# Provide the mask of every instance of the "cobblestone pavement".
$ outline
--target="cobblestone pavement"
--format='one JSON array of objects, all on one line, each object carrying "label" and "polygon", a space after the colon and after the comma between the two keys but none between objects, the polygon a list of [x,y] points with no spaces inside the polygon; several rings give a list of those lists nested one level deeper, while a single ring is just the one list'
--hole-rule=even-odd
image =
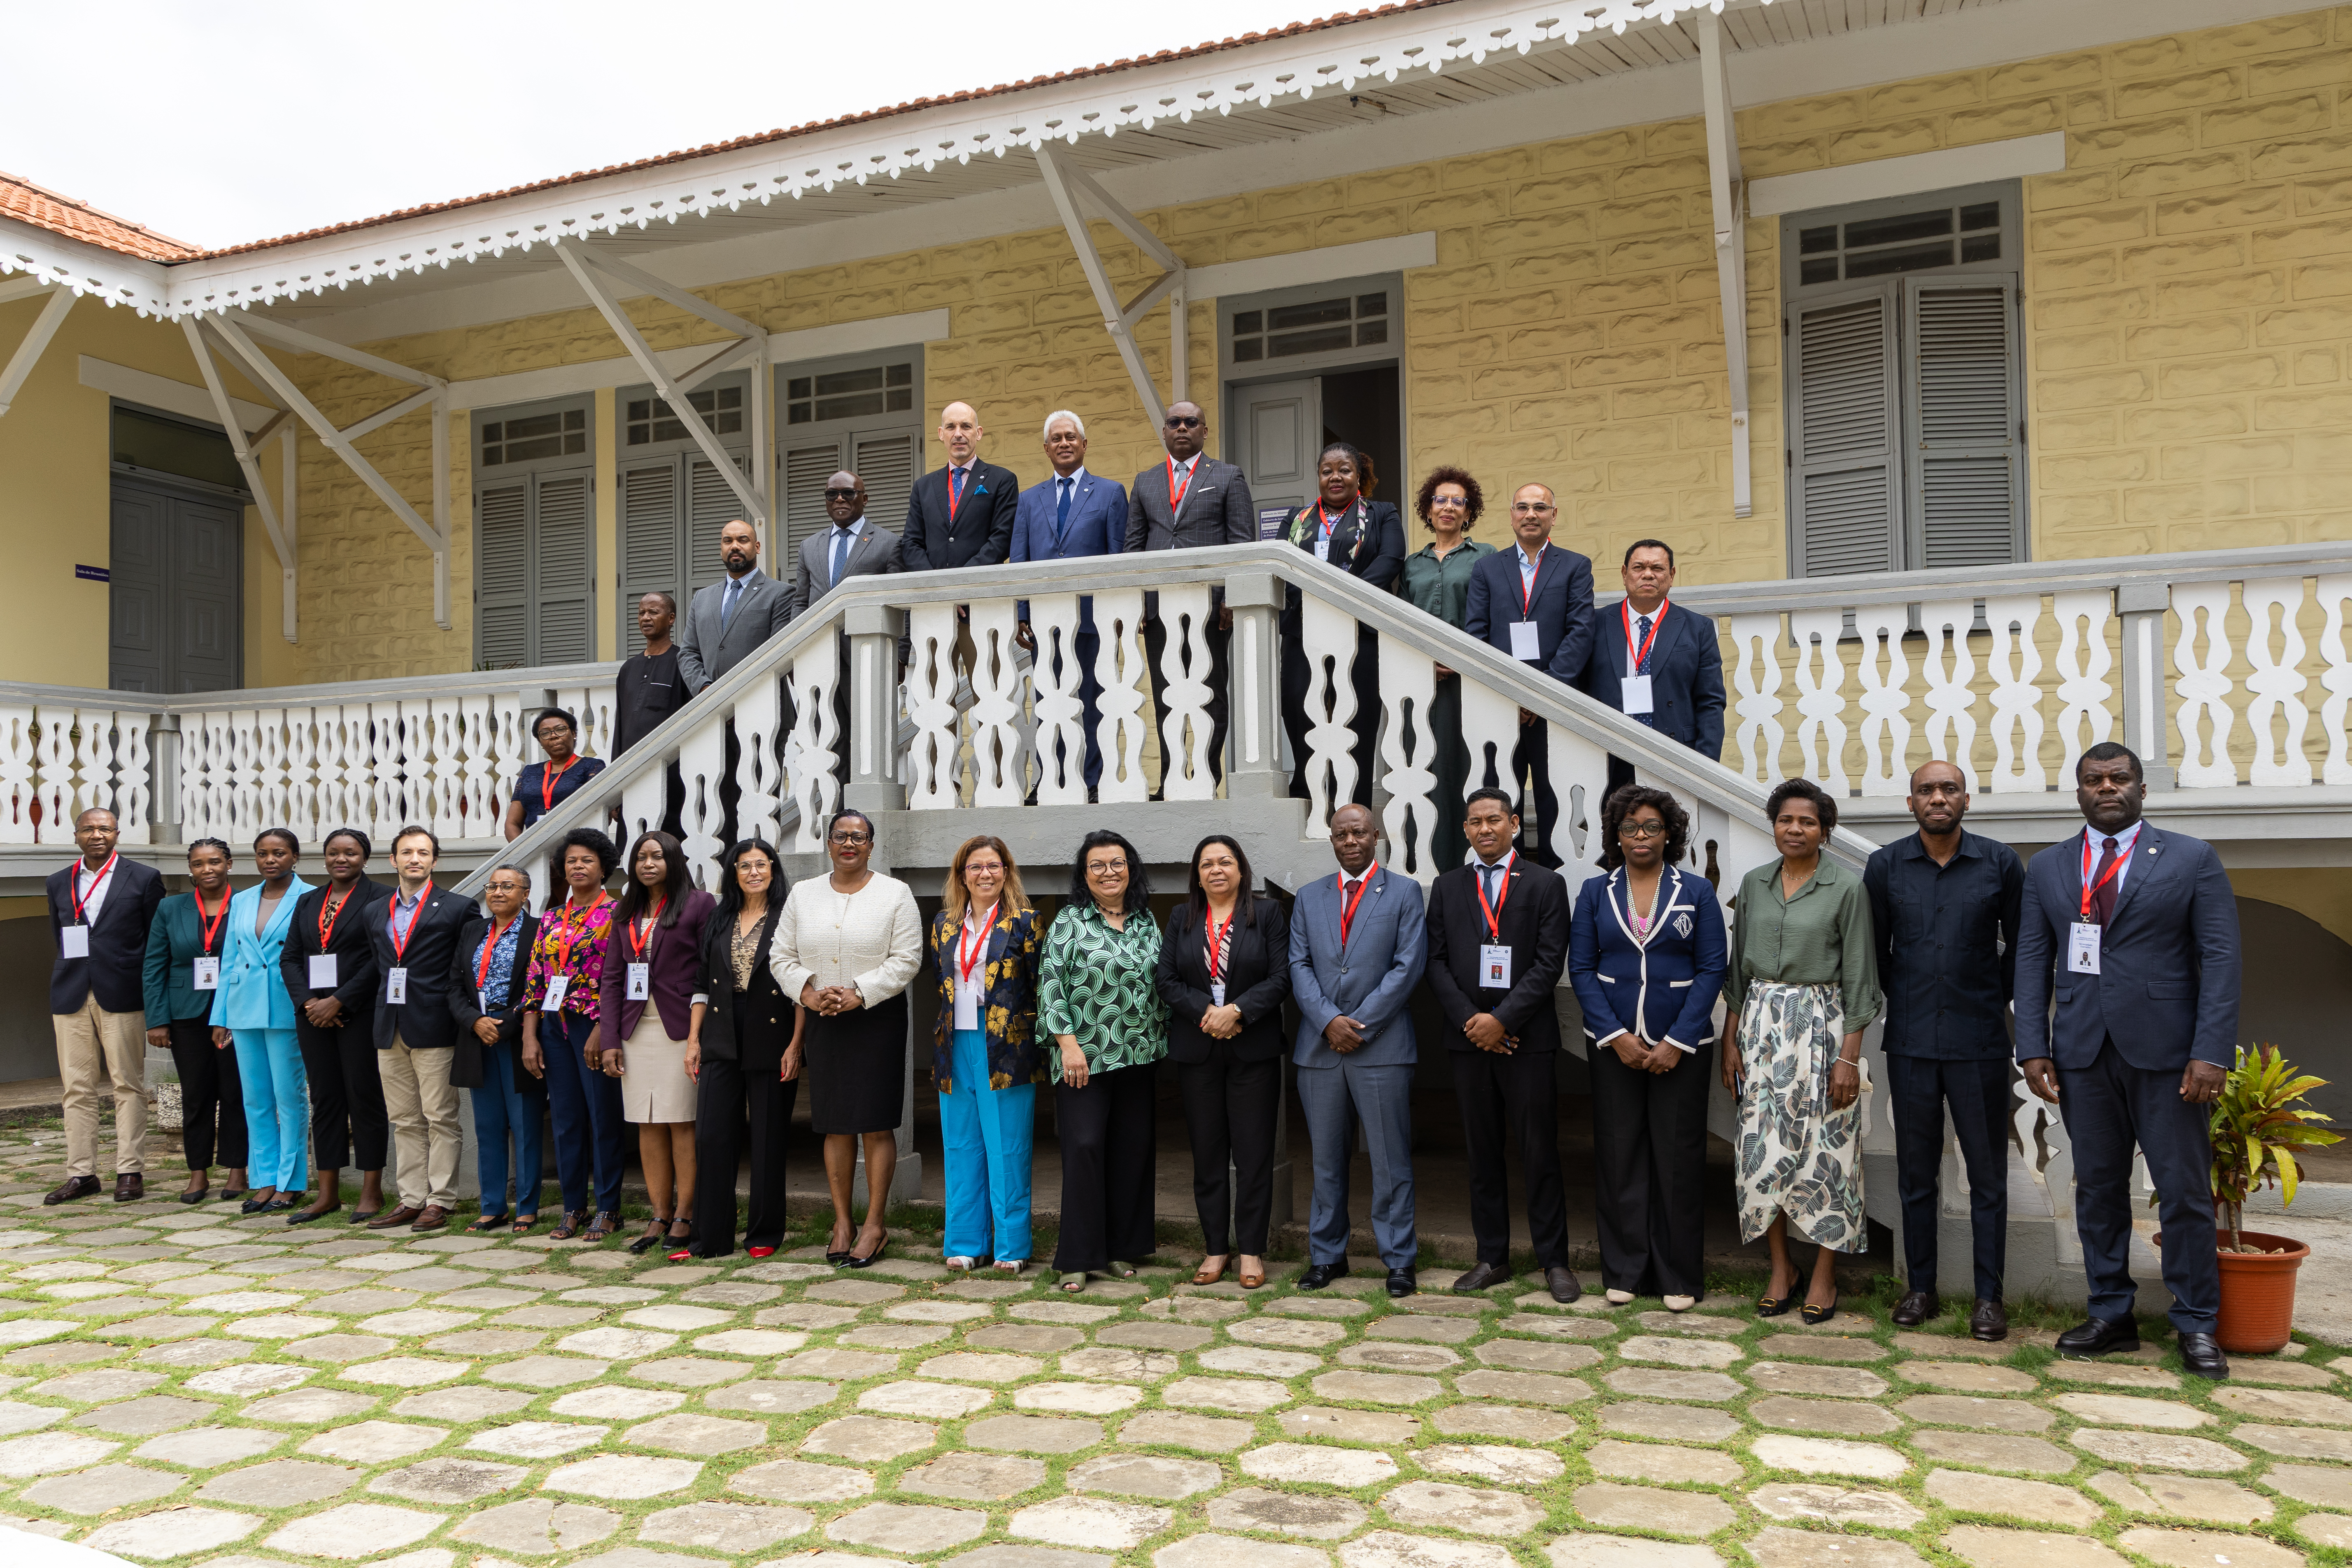
[{"label": "cobblestone pavement", "polygon": [[687,1266],[540,1238],[370,1234],[336,1220],[301,1228],[170,1198],[40,1206],[58,1173],[56,1134],[0,1134],[0,1521],[144,1562],[457,1564],[950,1563],[964,1568],[1885,1568],[1927,1563],[1979,1568],[2260,1568],[2344,1563],[2352,1545],[2352,1362],[2317,1345],[2239,1365],[2226,1386],[2182,1376],[2166,1346],[2095,1364],[2056,1362],[2045,1327],[1993,1348],[1849,1313],[1815,1331],[1720,1300],[1677,1317],[1651,1301],[1559,1310],[1525,1279],[1479,1299],[1430,1293],[1394,1304],[1362,1273],[1321,1294],[1222,1286],[1197,1292],[1172,1269],[1065,1297],[1045,1279],[953,1279],[935,1260],[895,1256],[856,1273],[796,1255]]}]

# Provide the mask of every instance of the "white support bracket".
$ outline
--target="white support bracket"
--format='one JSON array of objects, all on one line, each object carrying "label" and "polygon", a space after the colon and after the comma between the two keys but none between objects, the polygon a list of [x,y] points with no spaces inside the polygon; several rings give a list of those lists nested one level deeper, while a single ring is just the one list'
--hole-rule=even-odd
[{"label": "white support bracket", "polygon": [[[283,413],[270,421],[262,433],[249,437],[243,429],[205,332],[194,320],[183,320],[183,328],[201,376],[219,415],[221,425],[248,488],[281,570],[282,634],[289,644],[298,642],[298,548],[293,521],[296,475],[293,449],[297,428]],[[281,469],[284,512],[274,503],[263,480],[257,455],[268,439],[283,435],[286,455]]]},{"label": "white support bracket", "polygon": [[[1151,378],[1134,337],[1134,327],[1165,298],[1171,304],[1171,403],[1187,400],[1188,356],[1186,268],[1177,254],[1083,171],[1068,163],[1058,145],[1040,145],[1034,153],[1045,184],[1064,225],[1115,345],[1143,403],[1156,437],[1167,407]],[[1108,275],[1078,198],[1082,196],[1102,218],[1164,268],[1164,274],[1131,302],[1122,306]]]},{"label": "white support bracket", "polygon": [[[435,626],[445,631],[452,628],[448,572],[451,537],[447,500],[446,384],[440,378],[257,317],[225,314],[212,319],[204,328],[328,447],[434,552]],[[433,522],[428,524],[404,496],[355,448],[357,425],[349,431],[336,427],[247,335],[248,326],[258,336],[424,387],[426,391],[361,423],[371,431],[394,417],[429,403],[435,416]]]},{"label": "white support bracket", "polygon": [[[49,293],[48,300],[0,373],[0,416],[4,416],[72,307],[76,297],[69,289],[57,288]],[[25,290],[27,296],[36,290]]]},{"label": "white support bracket", "polygon": [[1701,75],[1715,246],[1722,311],[1731,422],[1733,511],[1738,518],[1752,515],[1753,491],[1747,328],[1744,227],[1746,195],[1720,23],[1714,11],[1702,8],[1694,16],[1701,49]]},{"label": "white support bracket", "polygon": [[[762,541],[769,535],[766,486],[743,474],[701,415],[689,404],[689,391],[699,381],[736,363],[747,352],[757,364],[764,357],[765,330],[575,238],[567,237],[554,243],[558,256],[669,408],[748,511],[748,519]],[[620,304],[618,296],[604,279],[643,291],[735,333],[740,341],[723,347],[683,376],[670,375]]]}]

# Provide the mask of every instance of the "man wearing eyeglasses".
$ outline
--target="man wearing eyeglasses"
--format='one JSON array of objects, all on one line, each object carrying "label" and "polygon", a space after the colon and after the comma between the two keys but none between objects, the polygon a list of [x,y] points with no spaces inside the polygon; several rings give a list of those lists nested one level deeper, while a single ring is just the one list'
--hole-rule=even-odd
[{"label": "man wearing eyeglasses", "polygon": [[[1166,458],[1139,474],[1133,482],[1124,549],[1129,552],[1246,543],[1257,539],[1256,521],[1246,478],[1238,467],[1203,455],[1207,431],[1205,417],[1198,404],[1182,400],[1168,407],[1161,430]],[[1228,713],[1230,616],[1221,589],[1212,589],[1210,620],[1203,633],[1211,663],[1206,680],[1212,694],[1205,706],[1211,728],[1208,754],[1213,777],[1222,782]],[[1155,712],[1166,713],[1162,664],[1169,636],[1160,618],[1158,595],[1146,593],[1144,605],[1146,648]]]}]

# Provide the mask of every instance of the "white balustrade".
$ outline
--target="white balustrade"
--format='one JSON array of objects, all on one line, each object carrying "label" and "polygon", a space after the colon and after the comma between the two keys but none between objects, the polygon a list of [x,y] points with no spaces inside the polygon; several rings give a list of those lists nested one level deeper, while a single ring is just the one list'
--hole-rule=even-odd
[{"label": "white balustrade", "polygon": [[1438,779],[1433,766],[1439,747],[1448,739],[1433,732],[1430,718],[1435,682],[1434,662],[1426,653],[1400,639],[1382,637],[1380,647],[1380,693],[1386,716],[1380,741],[1381,782],[1388,795],[1383,819],[1391,858],[1398,869],[1425,881],[1448,867],[1436,865],[1431,848],[1440,826],[1438,805],[1432,797]]},{"label": "white balustrade", "polygon": [[1205,584],[1160,589],[1158,616],[1164,637],[1160,729],[1163,799],[1213,799],[1216,786],[1210,756],[1213,729],[1207,707],[1214,692],[1210,683],[1212,661],[1207,635],[1212,596]]},{"label": "white balustrade", "polygon": [[1354,799],[1358,769],[1352,752],[1357,700],[1352,673],[1357,648],[1357,621],[1344,611],[1308,595],[1302,601],[1301,637],[1309,675],[1305,700],[1308,756],[1293,766],[1305,768],[1310,823],[1325,823],[1335,807]]},{"label": "white balustrade", "polygon": [[969,607],[969,624],[975,662],[967,676],[973,698],[970,717],[973,782],[972,803],[975,806],[1019,806],[1027,794],[1026,745],[1022,725],[1025,676],[1021,667],[1014,602],[1009,598],[973,602]]},{"label": "white balustrade", "polygon": [[37,711],[32,703],[0,703],[0,843],[37,843],[40,820],[35,787],[37,727]]},{"label": "white balustrade", "polygon": [[1906,605],[1895,605],[1858,608],[1854,613],[1862,650],[1858,672],[1861,687],[1860,704],[1864,713],[1861,736],[1865,763],[1861,787],[1864,795],[1902,795],[1907,794],[1908,752],[1911,726],[1907,717],[1910,664],[1903,646],[1908,620]]},{"label": "white balustrade", "polygon": [[1780,754],[1788,731],[1779,717],[1786,706],[1779,695],[1783,677],[1777,653],[1784,637],[1780,615],[1774,614],[1732,616],[1729,623],[1735,656],[1732,673],[1738,701],[1732,706],[1737,721],[1734,741],[1740,759],[1739,772],[1752,782],[1777,783],[1780,776]]},{"label": "white balustrade", "polygon": [[1084,766],[1087,742],[1084,723],[1083,687],[1091,672],[1085,668],[1079,644],[1080,615],[1079,596],[1074,594],[1035,595],[1030,602],[1030,624],[1036,645],[1031,673],[1033,682],[1034,753],[1038,773],[1035,795],[1038,805],[1084,804],[1087,797]]},{"label": "white balustrade", "polygon": [[2347,704],[2352,698],[2352,653],[2347,653],[2345,638],[2345,604],[2352,598],[2352,574],[2325,574],[2316,580],[2317,597],[2325,616],[2319,648],[2327,665],[2321,682],[2330,694],[2322,708],[2322,727],[2327,742],[2322,780],[2329,786],[2352,785],[2352,754],[2347,754]]},{"label": "white balustrade", "polygon": [[2227,700],[2234,684],[2228,671],[2233,651],[2224,623],[2231,599],[2228,583],[2184,584],[2173,590],[2172,600],[2179,627],[2173,656],[2177,672],[2173,687],[2178,696],[2177,726],[2182,743],[2179,779],[2183,788],[2226,787],[2237,783],[2236,769],[2230,757],[2228,742],[2236,717]]},{"label": "white balustrade", "polygon": [[[1977,724],[1973,712],[1976,662],[1968,637],[1975,617],[1972,600],[1923,605],[1920,618],[1927,641],[1923,670],[1927,687],[1926,702],[1930,713],[1924,730],[1931,759],[1955,763],[1974,788],[1978,779],[1973,759]],[[1906,775],[1904,794],[1908,791],[1906,758],[1899,754],[1894,760],[1896,768]]]},{"label": "white balustrade", "polygon": [[[2244,684],[2249,694],[2246,719],[2256,746],[2248,781],[2254,785],[2303,786],[2312,783],[2312,770],[2302,748],[2309,714],[2301,695],[2309,683],[2299,668],[2307,650],[2295,619],[2304,597],[2304,583],[2298,578],[2250,580],[2242,587],[2242,604],[2252,626],[2244,653],[2251,668]],[[2274,735],[2273,719],[2281,728]]]},{"label": "white balustrade", "polygon": [[1790,618],[1797,656],[1794,677],[1798,698],[1796,706],[1802,718],[1797,730],[1803,774],[1843,795],[1852,791],[1844,763],[1846,700],[1843,690],[1847,672],[1839,647],[1843,624],[1843,612],[1832,609],[1793,614]]},{"label": "white balustrade", "polygon": [[953,660],[959,626],[958,604],[932,603],[913,606],[907,620],[912,657],[905,675],[905,711],[916,732],[905,752],[907,801],[909,809],[952,809],[961,804],[958,789],[959,712],[956,701],[957,674]]},{"label": "white balustrade", "polygon": [[2043,731],[2039,678],[2043,665],[2036,635],[2042,616],[2042,598],[2035,595],[1989,598],[1984,608],[1991,639],[1987,667],[1993,681],[1991,733],[1996,755],[1989,784],[1992,793],[2043,792],[2047,787],[2049,773],[2039,761]]},{"label": "white balustrade", "polygon": [[1097,678],[1099,684],[1097,741],[1103,765],[1097,798],[1102,803],[1143,802],[1150,794],[1143,765],[1144,744],[1148,732],[1144,711],[1150,697],[1145,641],[1141,625],[1143,597],[1140,589],[1095,593],[1092,596],[1097,637]]},{"label": "white balustrade", "polygon": [[778,846],[808,854],[824,851],[825,826],[839,804],[839,774],[845,754],[838,702],[843,680],[840,638],[821,636],[809,643],[793,658],[787,690],[797,721],[785,752],[790,795],[797,808],[797,832],[790,844]]}]

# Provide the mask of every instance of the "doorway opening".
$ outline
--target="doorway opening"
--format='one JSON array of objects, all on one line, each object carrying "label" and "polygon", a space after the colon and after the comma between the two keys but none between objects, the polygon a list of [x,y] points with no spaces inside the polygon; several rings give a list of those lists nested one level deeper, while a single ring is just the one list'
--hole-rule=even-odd
[{"label": "doorway opening", "polygon": [[110,643],[108,686],[118,690],[176,693],[236,689],[243,682],[242,588],[246,494],[233,452],[216,426],[204,426],[120,405],[114,406],[109,564]]},{"label": "doorway opening", "polygon": [[1372,499],[1408,510],[1411,497],[1403,466],[1399,367],[1391,363],[1233,388],[1228,398],[1232,408],[1231,459],[1244,469],[1259,518],[1259,537],[1271,539],[1290,509],[1312,503],[1318,488],[1317,458],[1326,444],[1345,440],[1363,452],[1379,484]]}]

